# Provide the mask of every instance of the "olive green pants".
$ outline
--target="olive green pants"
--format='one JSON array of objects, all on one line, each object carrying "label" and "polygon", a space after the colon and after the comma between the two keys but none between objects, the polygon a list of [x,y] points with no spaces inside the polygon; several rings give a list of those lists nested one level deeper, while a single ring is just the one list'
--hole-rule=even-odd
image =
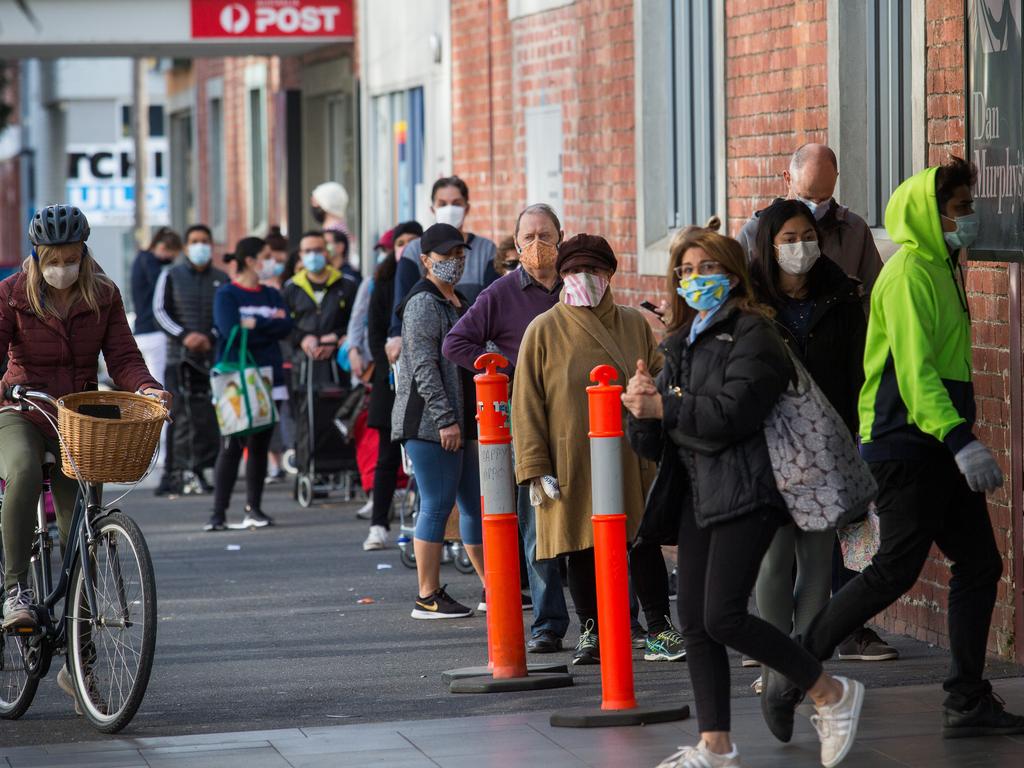
[{"label": "olive green pants", "polygon": [[50,451],[59,461],[51,472],[51,486],[61,540],[67,542],[78,486],[76,482],[63,474],[60,469],[60,450],[56,438],[48,439],[37,426],[19,413],[2,413],[0,417],[0,476],[7,482],[0,512],[4,562],[4,587],[9,588],[19,583],[26,585],[33,538],[37,519],[37,506],[43,479],[42,463],[46,451]]}]

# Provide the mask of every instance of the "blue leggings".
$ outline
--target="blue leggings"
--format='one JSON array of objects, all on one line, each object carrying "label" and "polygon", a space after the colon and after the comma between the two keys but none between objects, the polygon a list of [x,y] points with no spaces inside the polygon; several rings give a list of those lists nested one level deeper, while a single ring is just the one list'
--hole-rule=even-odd
[{"label": "blue leggings", "polygon": [[410,438],[404,445],[411,460],[420,497],[420,503],[415,530],[415,539],[438,543],[443,542],[446,523],[456,500],[459,508],[460,532],[464,544],[482,545],[482,530],[480,504],[480,483],[477,445],[475,441],[466,442],[463,448],[455,452],[444,451],[439,443]]}]

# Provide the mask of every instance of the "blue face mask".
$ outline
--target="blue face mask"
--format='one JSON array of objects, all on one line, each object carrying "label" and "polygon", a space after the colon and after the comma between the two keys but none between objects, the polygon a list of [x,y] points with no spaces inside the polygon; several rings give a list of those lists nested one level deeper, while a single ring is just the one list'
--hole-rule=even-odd
[{"label": "blue face mask", "polygon": [[952,232],[944,232],[943,236],[949,247],[955,250],[963,248],[969,248],[976,240],[979,229],[979,220],[977,212],[954,218],[943,216],[941,217],[956,223],[956,230]]},{"label": "blue face mask", "polygon": [[796,199],[806,205],[816,220],[820,221],[827,213],[831,204],[831,200],[827,200],[819,203],[797,196]]},{"label": "blue face mask", "polygon": [[317,273],[323,270],[326,265],[326,257],[324,253],[320,251],[311,251],[303,254],[302,259],[303,265],[306,270],[313,273]]},{"label": "blue face mask", "polygon": [[729,275],[714,274],[712,275],[697,275],[681,280],[677,292],[690,307],[698,311],[705,312],[715,309],[727,300],[731,288]]},{"label": "blue face mask", "polygon": [[212,253],[212,249],[210,244],[197,242],[187,246],[187,257],[192,264],[197,267],[204,267],[211,261]]}]

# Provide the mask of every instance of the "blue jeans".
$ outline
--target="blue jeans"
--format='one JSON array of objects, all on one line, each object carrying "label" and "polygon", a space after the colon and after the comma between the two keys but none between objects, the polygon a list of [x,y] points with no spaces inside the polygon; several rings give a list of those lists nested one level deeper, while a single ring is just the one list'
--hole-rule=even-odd
[{"label": "blue jeans", "polygon": [[455,452],[445,451],[438,442],[411,439],[404,444],[412,463],[420,496],[420,505],[415,528],[415,538],[426,542],[443,543],[447,521],[456,502],[459,509],[460,533],[464,544],[482,545],[478,448],[475,441],[466,442],[463,448]]},{"label": "blue jeans", "polygon": [[530,503],[528,486],[520,486],[518,490],[517,505],[518,518],[526,556],[529,582],[533,605],[534,621],[531,628],[531,635],[536,636],[542,631],[551,633],[560,638],[564,637],[569,625],[569,618],[565,600],[561,575],[557,558],[538,561],[536,557],[537,532],[534,509]]}]

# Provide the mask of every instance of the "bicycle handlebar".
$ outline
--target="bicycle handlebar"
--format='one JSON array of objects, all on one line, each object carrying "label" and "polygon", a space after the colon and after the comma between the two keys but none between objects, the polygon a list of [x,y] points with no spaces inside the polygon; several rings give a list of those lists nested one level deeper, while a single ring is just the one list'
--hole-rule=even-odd
[{"label": "bicycle handlebar", "polygon": [[29,389],[23,385],[19,385],[4,387],[3,395],[5,399],[14,402],[29,402],[37,400],[41,401],[57,409],[57,400],[46,393]]}]

